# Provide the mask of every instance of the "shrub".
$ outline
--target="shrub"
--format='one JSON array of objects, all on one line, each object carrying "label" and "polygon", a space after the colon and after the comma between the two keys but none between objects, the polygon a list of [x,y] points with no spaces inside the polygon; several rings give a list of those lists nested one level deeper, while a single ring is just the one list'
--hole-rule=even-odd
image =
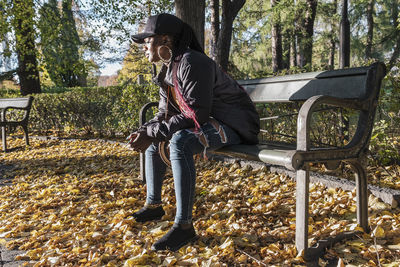
[{"label": "shrub", "polygon": [[139,113],[142,106],[146,103],[152,101],[156,101],[158,97],[158,87],[154,85],[150,84],[141,85],[131,84],[122,89],[122,93],[121,97],[117,99],[116,103],[112,106],[113,120],[114,120],[112,124],[117,124],[117,132],[127,133],[138,127],[139,123]]},{"label": "shrub", "polygon": [[11,98],[20,96],[20,93],[19,89],[9,88],[0,88],[0,98]]},{"label": "shrub", "polygon": [[61,131],[83,131],[88,134],[97,132],[102,135],[115,135],[115,133],[121,133],[126,134],[133,129],[137,128],[138,124],[138,114],[141,107],[145,103],[155,99],[154,95],[155,87],[148,85],[130,85],[125,88],[118,86],[106,87],[78,88],[62,93],[45,93],[34,95],[35,99],[33,104],[30,122],[30,129],[38,131],[56,130]]}]

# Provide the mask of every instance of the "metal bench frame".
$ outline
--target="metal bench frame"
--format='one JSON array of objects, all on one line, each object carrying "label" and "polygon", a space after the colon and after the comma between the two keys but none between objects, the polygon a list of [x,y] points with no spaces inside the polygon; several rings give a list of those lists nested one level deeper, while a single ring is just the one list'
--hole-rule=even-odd
[{"label": "metal bench frame", "polygon": [[[351,165],[355,175],[356,182],[357,216],[357,222],[365,231],[369,232],[368,219],[368,204],[367,177],[365,169],[361,163],[362,154],[367,150],[373,127],[375,114],[378,103],[381,82],[386,73],[385,64],[377,62],[368,67],[363,67],[321,72],[306,73],[270,78],[239,81],[248,93],[254,103],[303,102],[297,118],[297,139],[295,147],[281,146],[276,143],[271,144],[263,143],[256,145],[238,145],[228,146],[213,152],[215,153],[250,160],[260,161],[270,165],[283,166],[296,172],[296,247],[299,252],[304,251],[305,258],[311,258],[318,254],[330,244],[326,242],[310,248],[308,247],[309,189],[310,163],[324,163],[328,169],[335,169],[342,161]],[[357,127],[354,135],[347,145],[339,148],[315,148],[310,146],[311,119],[313,113],[321,104],[355,110],[359,112]],[[143,106],[140,116],[141,123],[145,123],[147,111],[158,103],[152,102]],[[144,156],[141,154],[141,175],[145,182],[144,163]]]},{"label": "metal bench frame", "polygon": [[[2,141],[3,151],[7,153],[6,129],[8,127],[15,127],[20,126],[23,128],[25,139],[26,145],[29,145],[28,128],[28,123],[30,111],[32,104],[34,98],[31,96],[23,98],[4,98],[0,99],[0,109],[1,113],[0,120],[0,124],[2,135]],[[25,111],[22,120],[7,120],[7,112],[14,109],[23,110]]]}]

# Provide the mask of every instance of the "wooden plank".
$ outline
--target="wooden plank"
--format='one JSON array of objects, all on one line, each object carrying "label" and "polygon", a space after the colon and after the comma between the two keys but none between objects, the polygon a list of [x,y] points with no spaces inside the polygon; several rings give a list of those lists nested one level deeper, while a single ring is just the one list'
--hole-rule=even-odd
[{"label": "wooden plank", "polygon": [[358,67],[354,68],[335,70],[330,71],[312,72],[295,74],[282,76],[269,77],[265,78],[255,79],[239,80],[238,82],[243,85],[249,85],[263,83],[278,83],[288,81],[302,80],[321,79],[339,77],[349,76],[366,75],[368,70],[372,67]]},{"label": "wooden plank", "polygon": [[323,95],[347,99],[365,99],[368,95],[366,83],[366,75],[359,75],[355,76],[347,76],[322,79],[301,79],[287,80],[280,82],[264,82],[256,84],[248,84],[243,86],[254,103],[277,102],[302,101],[306,100],[312,96],[319,95]]},{"label": "wooden plank", "polygon": [[366,79],[368,72],[373,66],[363,67],[345,69],[319,72],[302,73],[298,74],[265,78],[257,79],[242,80],[238,81],[246,90],[249,94],[254,103],[275,102],[302,101],[307,99],[311,96],[318,95],[325,95],[342,98],[351,99],[363,99],[367,97],[369,92],[366,83]]},{"label": "wooden plank", "polygon": [[242,158],[249,160],[260,161],[269,164],[273,165],[284,166],[293,171],[292,162],[292,157],[295,151],[295,147],[281,144],[279,143],[268,143],[270,144],[246,145],[242,144],[226,146],[213,152],[213,153],[220,154]]},{"label": "wooden plank", "polygon": [[25,108],[29,105],[29,99],[31,98],[1,98],[0,101],[0,109],[6,108],[6,107]]}]

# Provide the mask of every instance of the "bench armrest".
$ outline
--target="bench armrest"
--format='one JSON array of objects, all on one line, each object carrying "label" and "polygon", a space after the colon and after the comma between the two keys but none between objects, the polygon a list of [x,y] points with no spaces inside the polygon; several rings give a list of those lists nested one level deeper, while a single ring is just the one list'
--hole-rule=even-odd
[{"label": "bench armrest", "polygon": [[357,101],[332,97],[330,96],[319,95],[311,97],[305,101],[301,108],[299,112],[297,126],[297,150],[308,151],[310,147],[310,142],[309,137],[311,118],[312,114],[314,110],[318,105],[325,104],[333,106],[345,108],[349,108],[361,110],[365,109],[364,105]]},{"label": "bench armrest", "polygon": [[142,107],[139,114],[139,126],[141,126],[146,123],[146,117],[148,110],[149,110],[153,107],[158,107],[158,102],[149,102],[142,106]]},{"label": "bench armrest", "polygon": [[19,107],[15,107],[9,106],[1,109],[1,114],[0,118],[1,122],[8,122],[6,117],[7,111],[12,109],[23,110],[25,111],[23,118],[20,120],[21,122],[27,120],[29,113],[29,111],[30,107],[25,107],[23,108]]},{"label": "bench armrest", "polygon": [[[373,119],[370,111],[368,107],[369,103],[365,103],[352,100],[348,100],[327,96],[320,95],[309,98],[302,106],[299,112],[297,127],[297,143],[296,154],[294,155],[295,169],[300,169],[305,162],[323,162],[347,160],[358,158],[360,154],[369,141],[370,133],[369,135],[370,130],[365,128],[372,127],[369,120]],[[347,145],[342,148],[315,148],[311,149],[310,144],[310,127],[313,110],[320,104],[325,104],[340,107],[360,110],[360,117],[356,133],[351,141]],[[375,107],[370,107],[370,109],[375,109]]]}]

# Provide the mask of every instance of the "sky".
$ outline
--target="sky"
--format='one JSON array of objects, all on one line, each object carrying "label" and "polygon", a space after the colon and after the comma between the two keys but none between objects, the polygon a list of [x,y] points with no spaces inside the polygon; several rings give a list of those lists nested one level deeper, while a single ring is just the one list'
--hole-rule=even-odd
[{"label": "sky", "polygon": [[122,68],[122,67],[121,63],[108,63],[110,64],[106,64],[103,68],[100,69],[101,73],[101,76],[110,76],[118,73],[116,72]]}]

